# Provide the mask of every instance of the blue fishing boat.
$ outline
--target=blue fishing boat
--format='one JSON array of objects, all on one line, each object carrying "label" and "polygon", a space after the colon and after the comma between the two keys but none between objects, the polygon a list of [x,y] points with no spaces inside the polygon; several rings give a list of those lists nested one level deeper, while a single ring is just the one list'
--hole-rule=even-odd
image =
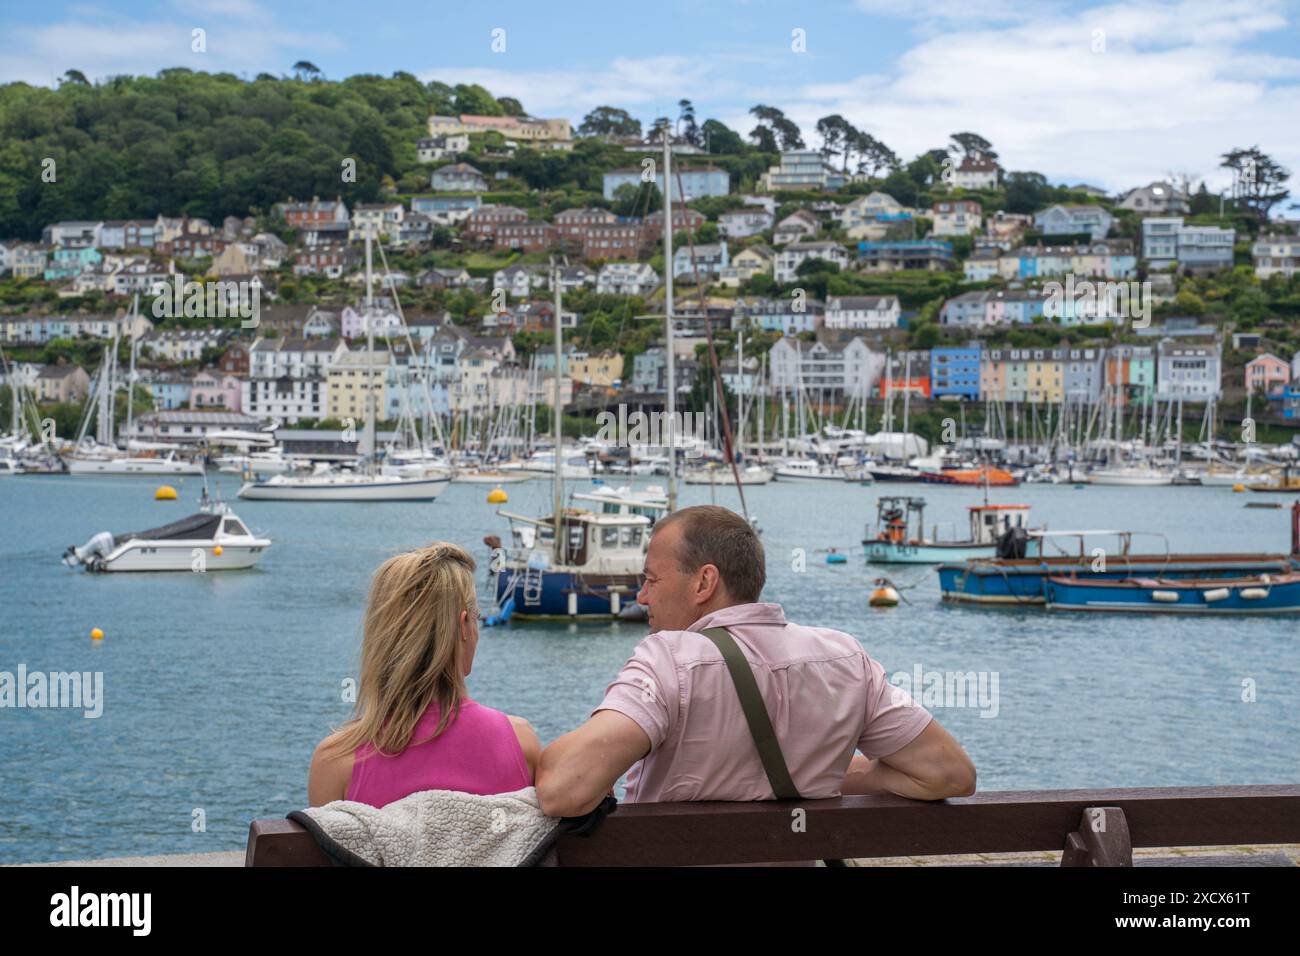
[{"label": "blue fishing boat", "polygon": [[981,559],[941,565],[938,569],[942,597],[946,601],[984,605],[1043,605],[1047,602],[1046,585],[1050,577],[1067,575],[1105,581],[1119,581],[1136,575],[1194,579],[1229,578],[1265,574],[1285,574],[1300,567],[1300,562],[1285,555],[1191,555],[1170,554],[1131,556],[1099,567],[1093,558],[1071,558]]},{"label": "blue fishing boat", "polygon": [[1012,529],[1024,529],[1029,509],[1028,505],[983,504],[969,507],[969,538],[962,540],[941,540],[936,526],[930,538],[924,537],[924,517],[925,499],[916,497],[887,496],[878,500],[875,534],[868,526],[863,542],[865,558],[871,564],[936,564],[995,556],[998,541]]},{"label": "blue fishing boat", "polygon": [[1263,574],[1246,577],[1222,577],[1202,579],[1135,577],[1112,580],[1066,576],[1050,576],[1046,582],[1046,608],[1055,611],[1084,611],[1237,615],[1300,613],[1300,573],[1284,573],[1279,575]]},{"label": "blue fishing boat", "polygon": [[[1176,553],[1134,554],[1130,545],[1135,532],[1112,531],[1070,532],[1029,532],[1026,536],[1012,535],[1000,541],[997,557],[945,563],[937,567],[943,601],[981,605],[1046,605],[1048,580],[1053,577],[1112,582],[1141,578],[1200,581],[1287,575],[1300,569],[1300,501],[1292,509],[1292,554],[1241,553],[1217,554]],[[1101,556],[1086,549],[1085,539],[1100,535],[1115,536],[1119,546],[1102,550]],[[1062,538],[1078,541],[1077,553],[1048,555]]]}]

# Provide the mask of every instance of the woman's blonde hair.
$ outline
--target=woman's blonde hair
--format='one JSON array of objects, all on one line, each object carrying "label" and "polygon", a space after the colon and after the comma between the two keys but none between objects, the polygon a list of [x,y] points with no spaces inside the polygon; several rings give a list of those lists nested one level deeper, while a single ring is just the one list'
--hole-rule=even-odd
[{"label": "woman's blonde hair", "polygon": [[446,729],[466,695],[464,679],[465,645],[461,639],[460,614],[465,611],[476,621],[478,613],[474,579],[475,562],[465,550],[453,544],[440,542],[387,559],[377,570],[372,581],[364,623],[358,693],[353,717],[336,735],[333,749],[349,753],[366,743],[382,754],[398,754],[410,744],[416,727],[432,702],[438,702],[440,714],[435,737]]}]

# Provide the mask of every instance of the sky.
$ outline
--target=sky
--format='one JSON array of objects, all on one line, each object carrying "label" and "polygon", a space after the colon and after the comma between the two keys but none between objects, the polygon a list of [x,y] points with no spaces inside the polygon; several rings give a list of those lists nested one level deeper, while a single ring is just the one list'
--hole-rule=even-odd
[{"label": "sky", "polygon": [[[19,81],[50,86],[70,67],[95,79],[117,74],[150,74],[172,65],[247,75],[288,73],[293,63],[309,59],[329,78],[403,70],[426,80],[480,83],[497,96],[514,96],[535,116],[566,116],[576,125],[596,105],[622,107],[647,124],[659,115],[677,116],[677,101],[691,99],[698,119],[716,118],[744,135],[755,125],[747,110],[759,103],[776,106],[799,124],[809,145],[817,147],[816,119],[837,112],[906,159],[946,143],[953,132],[974,131],[991,140],[1005,168],[1043,172],[1053,183],[1088,183],[1116,191],[1179,173],[1218,189],[1230,180],[1219,159],[1229,148],[1257,146],[1293,171],[1300,194],[1300,0],[1140,0],[1130,3],[985,0],[554,0],[339,2],[335,0],[148,0],[90,3],[4,0],[0,5],[0,83]],[[206,50],[192,50],[193,30],[205,30]]]}]

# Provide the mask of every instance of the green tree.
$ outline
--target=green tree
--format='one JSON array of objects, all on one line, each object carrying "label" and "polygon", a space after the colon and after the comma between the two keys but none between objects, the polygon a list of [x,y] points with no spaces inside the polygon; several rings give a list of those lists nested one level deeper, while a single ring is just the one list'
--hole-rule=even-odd
[{"label": "green tree", "polygon": [[609,106],[599,106],[587,114],[578,128],[578,135],[583,136],[613,136],[640,137],[642,131],[641,122],[630,115],[627,111]]}]

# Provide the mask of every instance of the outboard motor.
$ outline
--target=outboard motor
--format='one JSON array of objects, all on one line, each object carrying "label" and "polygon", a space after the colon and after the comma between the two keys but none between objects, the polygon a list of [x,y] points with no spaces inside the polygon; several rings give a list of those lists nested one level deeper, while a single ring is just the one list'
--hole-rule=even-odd
[{"label": "outboard motor", "polygon": [[1027,554],[1028,535],[1025,529],[1019,526],[1012,526],[1002,533],[997,540],[996,555],[999,559],[1023,559]]},{"label": "outboard motor", "polygon": [[99,563],[112,552],[115,546],[114,537],[111,533],[105,531],[95,535],[81,547],[70,546],[63,556],[63,563],[70,567],[80,564],[94,570]]}]

